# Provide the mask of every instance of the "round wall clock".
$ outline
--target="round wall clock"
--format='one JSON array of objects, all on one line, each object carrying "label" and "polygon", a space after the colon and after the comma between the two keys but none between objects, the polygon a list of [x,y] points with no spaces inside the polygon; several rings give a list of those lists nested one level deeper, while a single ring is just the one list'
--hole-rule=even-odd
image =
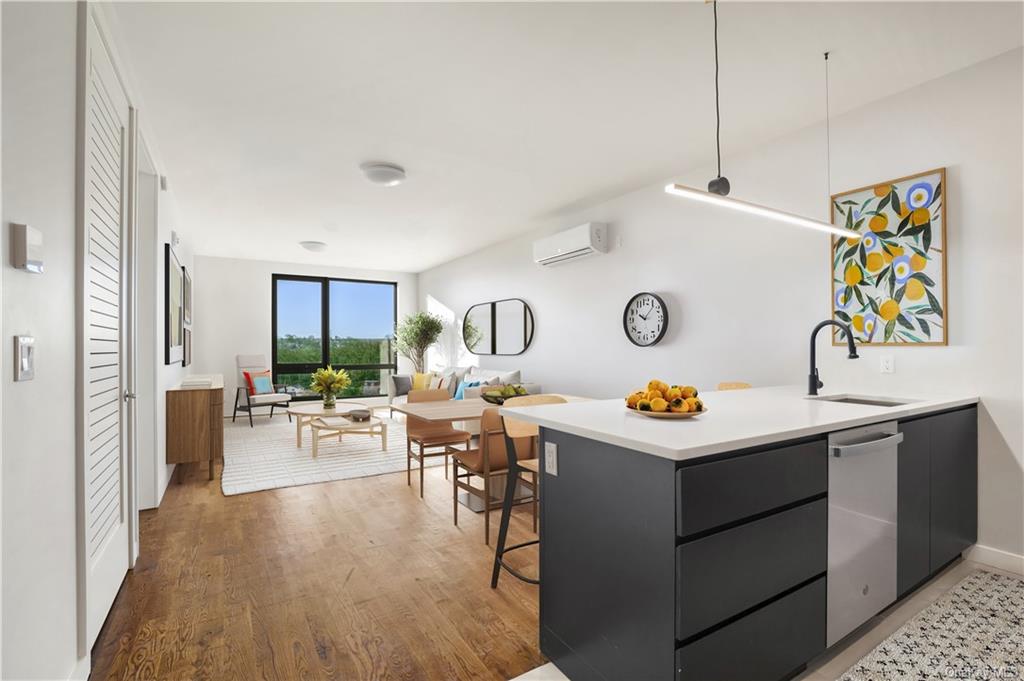
[{"label": "round wall clock", "polygon": [[668,311],[664,301],[656,294],[648,292],[643,292],[635,294],[626,305],[623,315],[623,329],[628,339],[637,346],[644,347],[653,346],[662,340],[668,328]]}]

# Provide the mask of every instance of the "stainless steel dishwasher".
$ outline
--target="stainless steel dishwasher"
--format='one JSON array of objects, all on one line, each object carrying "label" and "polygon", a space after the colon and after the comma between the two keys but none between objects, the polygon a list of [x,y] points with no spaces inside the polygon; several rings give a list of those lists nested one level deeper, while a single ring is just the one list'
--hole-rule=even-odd
[{"label": "stainless steel dishwasher", "polygon": [[897,464],[898,446],[903,438],[894,421],[829,434],[828,502],[827,646],[831,646],[897,599]]}]

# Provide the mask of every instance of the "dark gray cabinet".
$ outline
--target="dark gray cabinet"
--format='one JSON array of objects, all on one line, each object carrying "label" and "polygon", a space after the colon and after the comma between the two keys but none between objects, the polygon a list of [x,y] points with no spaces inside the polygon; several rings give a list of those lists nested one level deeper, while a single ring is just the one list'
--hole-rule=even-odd
[{"label": "dark gray cabinet", "polygon": [[825,650],[826,612],[826,579],[820,578],[770,603],[749,615],[712,632],[677,651],[676,681],[776,681],[790,677],[810,660]]},{"label": "dark gray cabinet", "polygon": [[828,482],[828,464],[825,439],[818,439],[786,446],[778,446],[721,460],[682,467],[678,471],[678,510],[677,527],[680,536],[688,536],[718,527],[761,513],[826,493]]},{"label": "dark gray cabinet", "polygon": [[934,572],[958,556],[964,550],[975,543],[977,538],[977,408],[971,408],[930,417],[931,433],[930,487],[931,493],[930,516],[930,570]]},{"label": "dark gray cabinet", "polygon": [[678,575],[676,593],[678,616],[676,636],[683,640],[826,572],[827,566],[827,500],[821,499],[679,545],[676,566]]},{"label": "dark gray cabinet", "polygon": [[928,417],[899,424],[899,430],[905,437],[898,450],[897,571],[897,594],[902,596],[926,579],[930,573],[930,425]]},{"label": "dark gray cabinet", "polygon": [[898,425],[905,438],[899,449],[898,476],[898,594],[904,595],[958,556],[976,541],[977,515],[977,409],[972,407],[902,422]]},{"label": "dark gray cabinet", "polygon": [[[540,439],[558,445],[558,476],[542,473],[542,503],[540,509],[540,644],[542,652],[573,681],[628,679],[640,681],[771,681],[787,678],[826,648],[828,457],[825,434],[692,461],[678,462],[542,427]],[[977,409],[972,407],[900,422],[904,439],[898,454],[898,593],[902,597],[975,542],[977,506]]]}]

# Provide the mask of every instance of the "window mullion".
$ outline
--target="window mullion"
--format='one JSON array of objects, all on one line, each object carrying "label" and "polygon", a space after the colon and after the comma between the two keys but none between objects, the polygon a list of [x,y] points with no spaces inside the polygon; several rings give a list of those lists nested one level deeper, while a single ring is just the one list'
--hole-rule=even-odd
[{"label": "window mullion", "polygon": [[322,322],[322,351],[321,366],[328,366],[330,363],[330,344],[329,331],[330,327],[329,318],[329,279],[325,277],[321,279],[322,292],[321,296],[322,310],[321,314]]}]

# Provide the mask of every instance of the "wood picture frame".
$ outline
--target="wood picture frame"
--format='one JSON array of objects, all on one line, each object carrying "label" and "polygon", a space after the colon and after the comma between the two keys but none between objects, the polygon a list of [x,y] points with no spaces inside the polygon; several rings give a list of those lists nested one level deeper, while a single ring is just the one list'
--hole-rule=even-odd
[{"label": "wood picture frame", "polygon": [[[948,285],[947,208],[948,190],[945,168],[942,167],[834,194],[830,198],[831,223],[862,233],[861,239],[832,238],[830,244],[830,285],[832,318],[850,325],[857,344],[871,346],[948,346]],[[845,333],[837,328],[832,335],[832,345],[845,344]]]}]

